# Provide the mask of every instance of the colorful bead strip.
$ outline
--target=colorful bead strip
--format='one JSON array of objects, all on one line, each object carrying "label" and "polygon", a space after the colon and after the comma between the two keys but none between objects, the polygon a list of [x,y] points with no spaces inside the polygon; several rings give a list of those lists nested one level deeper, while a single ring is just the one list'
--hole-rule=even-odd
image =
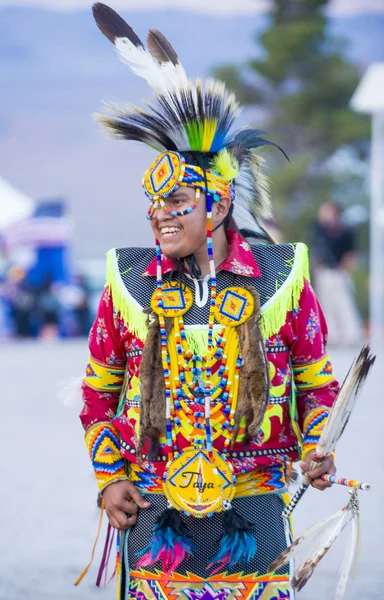
[{"label": "colorful bead strip", "polygon": [[339,478],[334,475],[323,474],[319,477],[324,481],[333,484],[343,485],[352,488],[354,488],[365,491],[369,491],[371,488],[371,484],[365,482],[361,482],[356,480],[350,480],[343,478]]},{"label": "colorful bead strip", "polygon": [[147,219],[150,220],[153,218],[155,211],[161,207],[167,212],[173,216],[179,217],[180,216],[184,216],[191,213],[197,206],[199,202],[200,198],[200,189],[196,189],[195,194],[195,201],[193,205],[182,211],[176,211],[172,210],[167,207],[166,203],[162,197],[154,197],[154,198],[148,210]]}]

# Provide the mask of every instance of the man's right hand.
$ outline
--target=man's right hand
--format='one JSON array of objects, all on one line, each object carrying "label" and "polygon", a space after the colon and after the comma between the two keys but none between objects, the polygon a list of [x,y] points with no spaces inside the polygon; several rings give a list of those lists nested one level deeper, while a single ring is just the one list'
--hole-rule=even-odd
[{"label": "man's right hand", "polygon": [[118,481],[107,486],[102,494],[104,501],[106,512],[111,526],[119,530],[124,530],[132,526],[136,523],[138,510],[139,508],[148,509],[151,505],[149,502],[145,501],[137,488],[133,484],[128,481]]}]

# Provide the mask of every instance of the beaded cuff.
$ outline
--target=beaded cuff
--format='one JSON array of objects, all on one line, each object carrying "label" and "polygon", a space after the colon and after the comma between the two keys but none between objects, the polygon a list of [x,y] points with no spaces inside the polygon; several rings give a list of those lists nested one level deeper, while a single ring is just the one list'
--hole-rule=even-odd
[{"label": "beaded cuff", "polygon": [[116,430],[112,424],[108,422],[102,422],[92,426],[86,431],[85,438],[88,451],[94,468],[100,493],[110,484],[120,480],[129,480],[124,469],[124,461],[120,452],[120,441]]},{"label": "beaded cuff", "polygon": [[310,411],[304,419],[303,430],[304,434],[303,438],[302,459],[311,451],[316,449],[317,444],[329,414],[329,409],[323,406],[322,407],[316,408]]}]

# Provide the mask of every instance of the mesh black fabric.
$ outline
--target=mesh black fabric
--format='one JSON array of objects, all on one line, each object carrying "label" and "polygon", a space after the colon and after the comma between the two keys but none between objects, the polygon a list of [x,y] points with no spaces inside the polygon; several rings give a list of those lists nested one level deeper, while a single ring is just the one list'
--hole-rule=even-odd
[{"label": "mesh black fabric", "polygon": [[[226,271],[220,271],[216,274],[218,292],[233,285],[252,285],[260,295],[261,305],[265,304],[285,281],[290,273],[295,250],[295,246],[290,244],[266,246],[251,246],[252,252],[261,272],[261,277],[252,277],[239,275]],[[150,248],[121,248],[116,250],[119,270],[125,287],[137,302],[144,308],[148,307],[152,295],[156,287],[156,277],[141,276],[155,256],[155,250]],[[210,303],[208,300],[203,307],[199,307],[194,303],[192,307],[183,317],[186,325],[206,325],[208,321]],[[168,281],[169,277],[165,274],[164,281]],[[194,294],[194,287],[191,283],[190,288]],[[210,284],[208,280],[209,294],[210,296]]]},{"label": "mesh black fabric", "polygon": [[[253,531],[257,544],[258,549],[255,557],[246,568],[242,565],[227,570],[228,575],[242,571],[246,574],[254,573],[265,574],[268,567],[279,554],[287,547],[282,516],[284,505],[282,498],[275,493],[234,499],[232,505],[240,514],[254,524]],[[188,571],[203,578],[207,578],[209,574],[207,567],[218,550],[220,540],[223,534],[222,515],[217,514],[209,518],[201,519],[182,516],[197,551],[193,556],[181,564],[177,570],[178,574],[184,574]],[[130,530],[128,543],[130,568],[134,569],[137,562],[137,552],[143,549],[149,543],[153,533],[153,528],[157,518],[167,505],[165,496],[158,494],[148,494],[144,497],[151,503],[152,508],[139,511],[137,524]],[[145,567],[149,571],[155,573],[156,569],[161,569],[160,563],[152,567]],[[289,573],[289,567],[285,565],[278,573]]]}]

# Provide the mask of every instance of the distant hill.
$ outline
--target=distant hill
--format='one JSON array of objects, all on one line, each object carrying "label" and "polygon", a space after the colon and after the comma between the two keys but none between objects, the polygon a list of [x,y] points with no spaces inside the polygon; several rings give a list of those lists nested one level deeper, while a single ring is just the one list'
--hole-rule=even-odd
[{"label": "distant hill", "polygon": [[[133,145],[104,140],[90,114],[99,108],[103,98],[140,101],[149,95],[145,84],[132,75],[127,68],[116,59],[112,46],[98,31],[89,12],[62,14],[37,9],[5,8],[0,10],[0,173],[30,196],[65,195],[69,200],[76,227],[76,251],[78,255],[100,256],[110,245],[149,244],[153,242],[144,218],[147,206],[140,187],[141,175],[152,156],[149,150]],[[149,27],[159,28],[170,38],[190,75],[207,75],[214,65],[243,62],[258,52],[257,37],[266,26],[267,18],[262,16],[225,19],[173,12],[131,13],[126,18],[143,39]],[[345,19],[333,19],[330,23],[330,31],[349,40],[348,54],[364,68],[372,61],[384,59],[383,29],[384,16],[368,15]],[[250,120],[260,114],[253,109],[246,114]]]}]

